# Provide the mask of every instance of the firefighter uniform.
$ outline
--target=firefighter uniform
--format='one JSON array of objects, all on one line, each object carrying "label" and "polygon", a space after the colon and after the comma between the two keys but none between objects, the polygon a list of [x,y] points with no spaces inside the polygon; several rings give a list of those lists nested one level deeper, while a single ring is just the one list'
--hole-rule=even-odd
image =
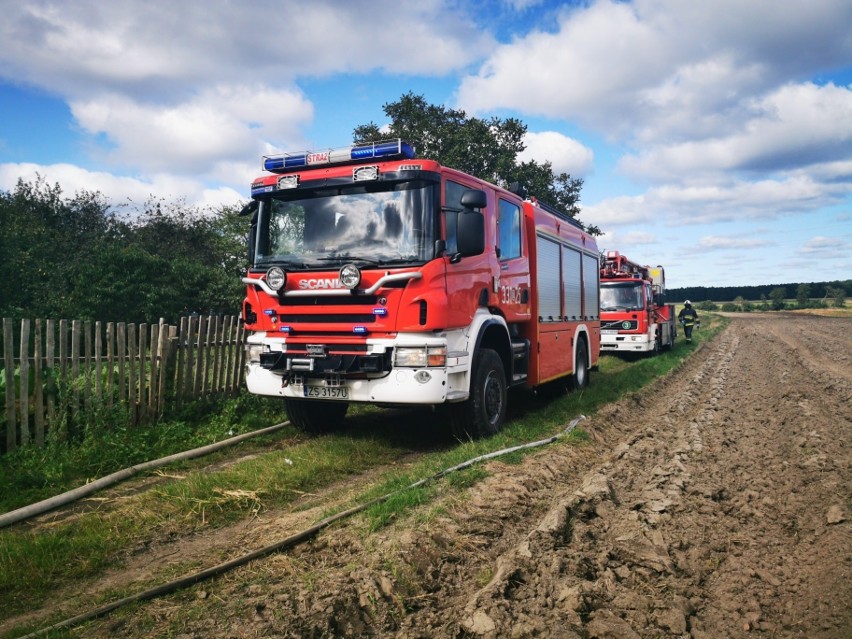
[{"label": "firefighter uniform", "polygon": [[684,308],[678,313],[678,318],[682,325],[687,342],[691,342],[692,332],[698,318],[697,312],[692,307],[691,303],[688,299],[684,304]]}]

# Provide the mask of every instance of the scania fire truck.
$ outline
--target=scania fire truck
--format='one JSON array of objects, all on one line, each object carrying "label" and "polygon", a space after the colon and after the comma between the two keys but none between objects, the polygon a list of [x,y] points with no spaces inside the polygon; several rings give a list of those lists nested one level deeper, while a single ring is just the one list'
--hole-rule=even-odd
[{"label": "scania fire truck", "polygon": [[657,353],[662,347],[671,348],[676,336],[674,305],[664,304],[665,286],[665,274],[662,266],[653,267],[636,264],[616,251],[608,251],[601,255],[601,292],[600,296],[601,316],[601,350],[606,351]]},{"label": "scania fire truck", "polygon": [[416,158],[413,147],[400,139],[319,151],[264,156],[264,174],[251,184],[252,199],[242,213],[250,215],[248,288],[242,314],[247,330],[247,387],[252,393],[283,397],[290,420],[301,429],[315,432],[331,428],[344,417],[350,402],[365,402],[384,406],[431,405],[443,413],[458,435],[482,436],[497,432],[506,418],[508,387],[562,384],[584,388],[598,362],[600,342],[599,305],[599,255],[595,239],[570,217],[548,205],[452,169],[429,159]]}]

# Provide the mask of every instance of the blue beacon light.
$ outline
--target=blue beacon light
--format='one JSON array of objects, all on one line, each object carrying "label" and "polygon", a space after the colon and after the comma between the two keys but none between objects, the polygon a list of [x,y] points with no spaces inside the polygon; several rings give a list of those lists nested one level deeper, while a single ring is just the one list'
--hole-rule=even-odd
[{"label": "blue beacon light", "polygon": [[287,153],[263,157],[262,168],[267,171],[277,173],[282,173],[314,165],[332,165],[376,159],[391,159],[396,157],[407,159],[415,158],[414,148],[408,143],[398,139],[393,140],[313,152],[308,151],[295,153]]}]

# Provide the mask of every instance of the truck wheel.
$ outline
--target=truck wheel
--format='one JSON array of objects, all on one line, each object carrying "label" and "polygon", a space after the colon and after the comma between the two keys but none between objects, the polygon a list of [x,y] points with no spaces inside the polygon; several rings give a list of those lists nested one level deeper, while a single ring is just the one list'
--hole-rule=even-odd
[{"label": "truck wheel", "polygon": [[293,398],[284,398],[285,407],[290,420],[298,429],[311,434],[319,434],[329,432],[340,426],[348,409],[348,402],[306,400]]},{"label": "truck wheel", "polygon": [[647,353],[652,357],[656,356],[660,353],[661,347],[661,338],[658,334],[655,338],[653,348]]},{"label": "truck wheel", "polygon": [[589,382],[589,370],[588,363],[587,348],[585,340],[580,338],[577,345],[576,358],[574,368],[574,372],[571,376],[571,386],[572,390],[580,390],[588,386]]},{"label": "truck wheel", "polygon": [[478,351],[474,357],[470,393],[470,397],[465,402],[447,405],[453,434],[458,438],[490,437],[500,431],[505,420],[507,412],[507,385],[502,361],[496,352],[491,349],[483,348]]}]

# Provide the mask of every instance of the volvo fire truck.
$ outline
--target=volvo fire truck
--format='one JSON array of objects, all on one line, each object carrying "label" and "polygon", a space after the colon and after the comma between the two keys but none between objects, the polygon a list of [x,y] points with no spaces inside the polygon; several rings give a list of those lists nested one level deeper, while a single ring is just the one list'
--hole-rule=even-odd
[{"label": "volvo fire truck", "polygon": [[601,317],[601,351],[634,352],[656,354],[663,348],[672,348],[676,335],[674,305],[664,303],[665,287],[665,274],[662,266],[652,267],[635,263],[616,251],[608,251],[601,255],[601,291],[600,295]]},{"label": "volvo fire truck", "polygon": [[241,314],[248,332],[246,382],[250,392],[283,398],[292,423],[312,433],[329,429],[342,420],[350,403],[359,402],[383,406],[418,405],[437,407],[459,435],[476,437],[497,433],[506,418],[509,387],[585,386],[598,362],[600,343],[599,290],[599,255],[595,239],[568,215],[523,193],[522,189],[507,190],[415,154],[413,147],[400,139],[313,152],[279,154],[262,158],[264,173],[251,184],[251,200],[242,213],[250,215],[248,287]]}]

